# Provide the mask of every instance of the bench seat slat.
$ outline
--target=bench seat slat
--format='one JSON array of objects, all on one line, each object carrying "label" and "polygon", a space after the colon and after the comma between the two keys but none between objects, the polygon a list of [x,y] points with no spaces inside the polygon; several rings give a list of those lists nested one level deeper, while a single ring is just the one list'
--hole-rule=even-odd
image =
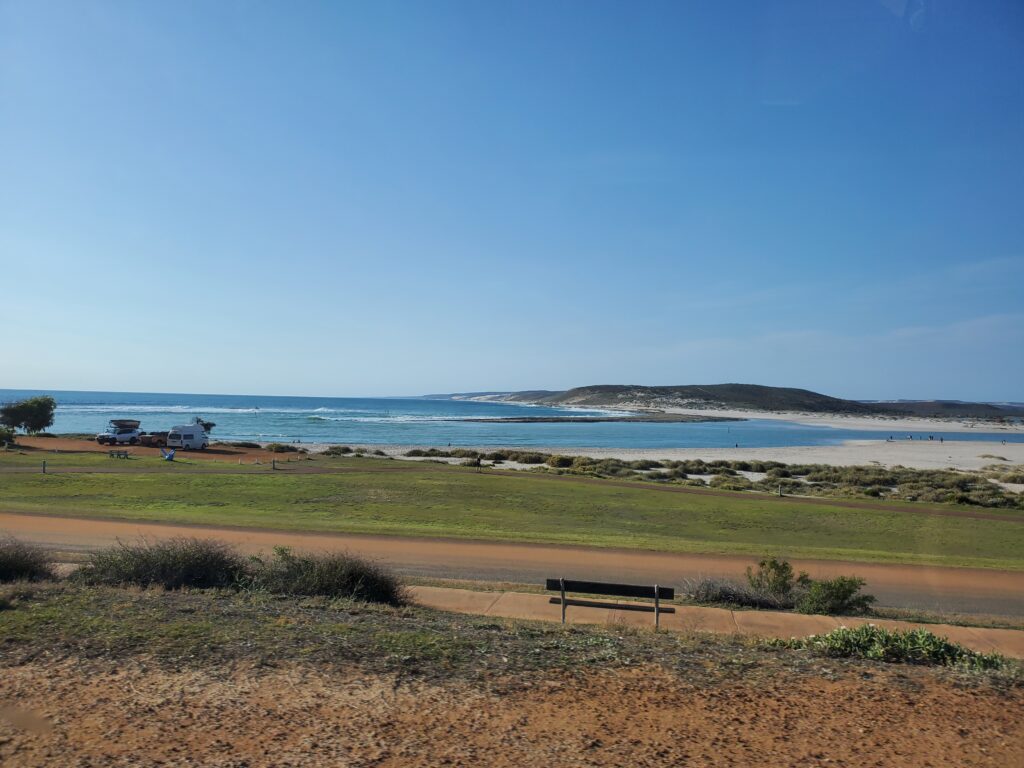
[{"label": "bench seat slat", "polygon": [[[564,580],[565,591],[579,593],[626,597],[655,598],[654,585],[634,585],[598,582],[594,581]],[[674,599],[674,587],[659,587],[658,592],[659,599],[668,600]],[[560,591],[562,587],[559,579],[546,579],[546,590]]]},{"label": "bench seat slat", "polygon": [[[566,598],[566,605],[571,606],[604,608],[615,610],[647,612],[651,613],[655,612],[655,608],[653,604],[645,603],[612,603],[596,600],[592,600],[573,598]],[[660,613],[676,613],[675,608],[670,606],[662,606],[659,610]],[[560,605],[561,601],[560,597],[552,597],[548,600],[550,604]]]}]

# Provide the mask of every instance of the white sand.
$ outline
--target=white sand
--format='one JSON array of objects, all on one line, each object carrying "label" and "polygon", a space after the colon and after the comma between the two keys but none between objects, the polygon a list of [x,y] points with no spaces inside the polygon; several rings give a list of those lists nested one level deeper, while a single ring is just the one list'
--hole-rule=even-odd
[{"label": "white sand", "polygon": [[721,416],[748,419],[766,419],[783,420],[807,425],[886,432],[890,432],[897,438],[900,431],[929,432],[976,432],[1018,434],[1024,433],[1024,424],[1004,424],[974,419],[955,419],[867,416],[794,412],[694,409],[668,407],[660,410],[670,413]]}]

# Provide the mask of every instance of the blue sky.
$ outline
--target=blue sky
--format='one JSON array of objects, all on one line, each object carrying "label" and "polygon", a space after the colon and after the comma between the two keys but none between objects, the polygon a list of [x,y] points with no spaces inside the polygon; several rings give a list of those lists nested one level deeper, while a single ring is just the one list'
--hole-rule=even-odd
[{"label": "blue sky", "polygon": [[1024,400],[1024,6],[1011,0],[731,2],[466,2],[260,3],[0,2],[0,259],[6,320],[0,328],[0,387],[331,395],[378,395],[623,383],[649,384],[743,382],[805,387],[841,396]]}]

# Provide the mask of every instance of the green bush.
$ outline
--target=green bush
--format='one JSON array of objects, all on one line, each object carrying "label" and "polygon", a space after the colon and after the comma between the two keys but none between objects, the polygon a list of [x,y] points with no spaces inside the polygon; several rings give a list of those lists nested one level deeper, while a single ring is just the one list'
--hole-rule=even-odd
[{"label": "green bush", "polygon": [[788,598],[758,590],[746,585],[723,579],[705,578],[688,585],[685,589],[690,598],[699,603],[773,610],[785,610],[793,607],[793,601]]},{"label": "green bush", "polygon": [[271,443],[266,446],[266,450],[275,453],[281,453],[298,452],[300,451],[299,447],[293,444],[275,443]]},{"label": "green bush", "polygon": [[91,554],[86,564],[75,574],[75,578],[90,584],[124,585],[131,584],[142,586],[159,585],[171,590],[184,587],[207,588],[233,586],[245,576],[245,562],[229,545],[214,540],[190,538],[175,538],[157,542],[121,543],[113,547]]},{"label": "green bush", "polygon": [[15,440],[15,432],[14,428],[0,424],[0,444],[14,444]]},{"label": "green bush", "polygon": [[323,452],[323,455],[328,456],[341,456],[353,453],[353,449],[349,446],[335,445],[330,447]]},{"label": "green bush", "polygon": [[55,578],[55,574],[44,549],[36,545],[20,541],[12,537],[2,537],[0,541],[0,582],[19,581],[23,580],[32,581],[51,579]]},{"label": "green bush", "polygon": [[523,464],[543,464],[548,458],[546,454],[531,452],[524,452],[514,451],[509,454],[508,459],[515,462]]},{"label": "green bush", "polygon": [[253,587],[280,594],[312,596],[346,597],[363,601],[399,605],[407,601],[404,591],[399,581],[392,573],[369,561],[345,553],[295,554],[287,547],[276,547],[271,559],[252,558],[248,583]]},{"label": "green bush", "polygon": [[925,630],[891,631],[869,624],[854,628],[841,627],[823,635],[814,635],[800,639],[766,641],[767,645],[796,649],[805,649],[825,656],[843,658],[858,658],[893,663],[903,663],[962,667],[975,670],[999,669],[1006,665],[1005,659],[999,655],[978,653]]},{"label": "green bush", "polygon": [[749,585],[755,592],[768,594],[783,599],[791,598],[798,588],[805,589],[812,583],[806,572],[801,572],[797,575],[788,561],[771,558],[759,561],[757,571],[748,565],[746,572],[746,577]]},{"label": "green bush", "polygon": [[832,579],[811,582],[806,594],[799,600],[796,607],[799,612],[807,614],[844,615],[852,615],[866,612],[875,601],[874,595],[859,594],[866,581],[857,577],[840,576]]},{"label": "green bush", "polygon": [[573,457],[561,455],[552,455],[546,460],[547,465],[553,467],[557,468],[572,467],[574,462]]},{"label": "green bush", "polygon": [[262,447],[259,443],[250,441],[232,441],[223,443],[222,444],[232,448],[259,449]]}]

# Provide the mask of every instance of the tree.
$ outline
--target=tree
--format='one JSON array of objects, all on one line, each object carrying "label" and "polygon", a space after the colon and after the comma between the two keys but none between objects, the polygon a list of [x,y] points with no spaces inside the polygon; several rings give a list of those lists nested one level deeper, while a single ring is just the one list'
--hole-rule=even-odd
[{"label": "tree", "polygon": [[5,404],[0,409],[0,423],[13,429],[22,428],[26,433],[33,434],[43,431],[53,424],[56,402],[52,396],[40,396]]}]

